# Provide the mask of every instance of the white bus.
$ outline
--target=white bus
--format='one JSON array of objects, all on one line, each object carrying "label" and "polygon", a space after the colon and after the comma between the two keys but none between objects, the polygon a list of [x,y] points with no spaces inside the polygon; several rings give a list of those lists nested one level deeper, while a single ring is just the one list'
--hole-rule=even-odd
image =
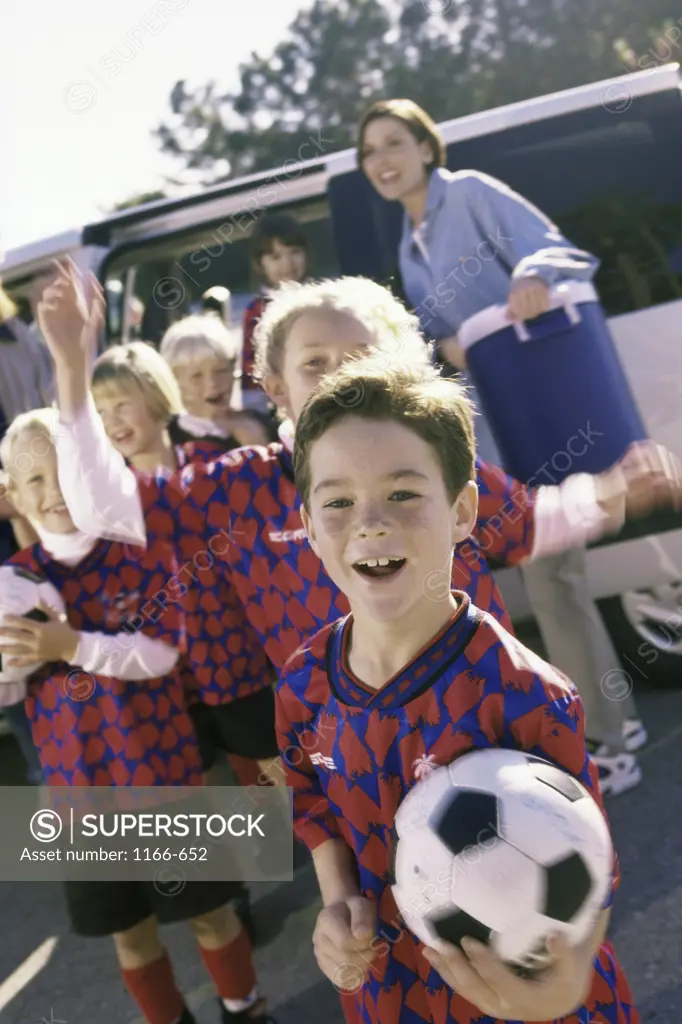
[{"label": "white bus", "polygon": [[[678,64],[668,65],[442,123],[450,169],[475,168],[505,181],[551,216],[574,243],[595,253],[603,261],[596,280],[624,367],[650,434],[682,457],[682,95]],[[32,278],[56,256],[71,254],[82,267],[93,268],[113,299],[137,296],[145,306],[142,336],[155,343],[171,321],[183,315],[207,288],[221,284],[232,290],[235,324],[256,288],[250,271],[249,240],[254,223],[265,210],[292,213],[300,221],[311,249],[311,272],[317,277],[360,273],[383,282],[394,276],[401,210],[380,199],[357,170],[355,150],[344,150],[277,170],[231,181],[188,197],[161,201],[125,211],[74,232],[8,252],[0,271],[5,287],[19,301],[27,294]],[[623,531],[615,541],[592,547],[588,560],[591,585],[633,684],[677,685],[682,667],[682,516],[661,513]],[[514,619],[519,622],[531,614],[517,570],[502,570],[497,574]],[[127,301],[110,301],[105,344],[128,337]],[[333,149],[333,139],[315,139],[318,150]]]}]

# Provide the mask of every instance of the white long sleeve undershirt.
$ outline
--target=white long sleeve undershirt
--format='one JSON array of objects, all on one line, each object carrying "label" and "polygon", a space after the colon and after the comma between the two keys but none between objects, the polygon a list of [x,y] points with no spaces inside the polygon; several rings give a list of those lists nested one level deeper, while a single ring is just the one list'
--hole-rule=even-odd
[{"label": "white long sleeve undershirt", "polygon": [[[170,673],[178,662],[179,652],[165,642],[138,632],[134,633],[121,632],[114,634],[81,631],[76,651],[69,664],[90,674],[111,677],[131,682],[160,678]],[[27,697],[27,682],[23,681],[0,684],[0,707],[15,705]]]},{"label": "white long sleeve undershirt", "polygon": [[176,665],[179,655],[178,650],[161,640],[150,637],[140,632],[130,633],[124,631],[114,635],[97,632],[84,632],[79,632],[79,643],[70,664],[91,673],[132,681],[159,678],[169,674]]},{"label": "white long sleeve undershirt", "polygon": [[59,480],[63,496],[72,518],[78,529],[101,538],[146,547],[146,530],[142,505],[135,476],[119,452],[115,450],[106,436],[102,421],[95,408],[93,400],[89,395],[87,405],[71,423],[61,420],[56,439]]},{"label": "white long sleeve undershirt", "polygon": [[598,540],[608,532],[617,532],[625,521],[625,501],[623,497],[620,513],[616,515],[605,513],[598,501],[595,478],[589,474],[575,474],[559,485],[542,487],[535,493],[535,529],[533,546],[529,561],[552,555],[571,548],[582,547],[591,542]]}]

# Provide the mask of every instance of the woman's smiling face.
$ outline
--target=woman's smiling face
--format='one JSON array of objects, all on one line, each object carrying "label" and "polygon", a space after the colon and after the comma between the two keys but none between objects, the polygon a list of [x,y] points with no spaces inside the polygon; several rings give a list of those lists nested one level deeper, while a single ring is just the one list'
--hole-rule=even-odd
[{"label": "woman's smiling face", "polygon": [[425,187],[428,177],[427,169],[434,157],[430,142],[419,142],[406,125],[397,119],[388,115],[373,119],[365,126],[360,151],[362,168],[371,184],[382,198],[391,201],[401,201],[415,191]]}]

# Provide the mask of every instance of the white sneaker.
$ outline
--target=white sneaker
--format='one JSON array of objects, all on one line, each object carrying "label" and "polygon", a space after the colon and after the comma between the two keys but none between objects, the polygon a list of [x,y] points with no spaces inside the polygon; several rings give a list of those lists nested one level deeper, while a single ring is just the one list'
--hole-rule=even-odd
[{"label": "white sneaker", "polygon": [[604,744],[590,750],[590,755],[598,768],[600,792],[603,796],[612,795],[619,795],[635,787],[641,782],[643,775],[636,758],[631,753],[620,753],[614,752]]},{"label": "white sneaker", "polygon": [[643,723],[640,719],[627,719],[623,726],[623,736],[626,752],[633,753],[645,746],[648,741],[648,735],[645,727]]}]

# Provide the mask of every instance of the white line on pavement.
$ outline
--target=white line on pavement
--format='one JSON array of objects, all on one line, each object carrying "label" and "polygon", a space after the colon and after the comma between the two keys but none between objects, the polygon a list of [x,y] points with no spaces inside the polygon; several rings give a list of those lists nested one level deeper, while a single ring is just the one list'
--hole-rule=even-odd
[{"label": "white line on pavement", "polygon": [[0,1012],[42,971],[51,958],[58,942],[58,937],[50,937],[43,942],[27,959],[0,984]]}]

